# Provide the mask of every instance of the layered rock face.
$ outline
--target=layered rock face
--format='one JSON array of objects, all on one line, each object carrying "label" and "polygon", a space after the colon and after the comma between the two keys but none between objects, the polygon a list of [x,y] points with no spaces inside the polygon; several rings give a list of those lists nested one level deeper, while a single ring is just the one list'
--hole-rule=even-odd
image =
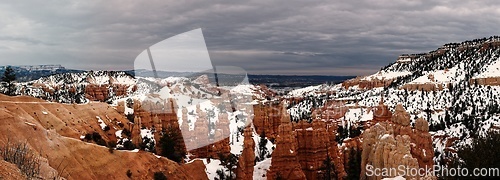
[{"label": "layered rock face", "polygon": [[[377,179],[406,175],[407,179],[422,178],[417,176],[425,173],[417,174],[411,171],[411,169],[426,168],[432,168],[433,163],[432,159],[434,152],[432,146],[432,139],[428,131],[428,122],[421,118],[416,120],[414,130],[410,125],[410,115],[404,109],[402,105],[397,105],[394,115],[390,119],[390,121],[380,121],[376,124],[365,131],[362,136],[363,140],[362,146],[363,150],[362,155],[362,168],[361,177],[364,179]],[[386,177],[376,176],[367,176],[366,171],[367,165],[380,169],[384,168],[390,170],[395,170]],[[400,171],[401,168],[407,171]]]},{"label": "layered rock face", "polygon": [[470,80],[470,82],[471,84],[486,85],[496,86],[500,86],[500,77],[489,77],[487,78],[475,78]]},{"label": "layered rock face", "polygon": [[401,89],[405,89],[409,91],[413,91],[417,90],[430,92],[431,91],[440,91],[450,86],[447,84],[440,84],[428,83],[424,83],[422,84],[406,84],[401,87]]},{"label": "layered rock face", "polygon": [[[182,118],[183,120],[181,127],[182,129],[183,138],[185,139],[186,145],[189,149],[196,148],[190,151],[193,156],[202,158],[204,157],[217,158],[221,154],[230,154],[230,138],[229,121],[228,117],[226,113],[220,113],[218,116],[219,118],[217,122],[213,123],[213,126],[209,126],[208,118],[206,112],[202,111],[198,104],[197,109],[197,115],[198,117],[194,125],[194,129],[191,130],[188,125],[186,120],[187,118],[187,110],[183,110]],[[209,127],[211,127],[215,133],[211,135]]]},{"label": "layered rock face", "polygon": [[[80,136],[97,131],[105,142],[116,141],[115,131],[123,128],[117,125],[128,123],[127,119],[106,103],[91,103],[79,105],[73,104],[72,105],[46,102],[35,98],[19,96],[11,98],[0,94],[0,100],[4,105],[0,110],[0,144],[4,145],[8,139],[12,142],[25,142],[36,154],[41,156],[43,172],[39,179],[53,179],[59,175],[65,179],[129,179],[126,171],[132,172],[130,179],[153,179],[154,172],[162,172],[168,177],[174,179],[207,179],[203,162],[199,161],[182,165],[162,157],[158,158],[154,154],[142,151],[134,152],[116,150],[111,153],[108,147],[88,143],[80,140]],[[6,171],[15,171],[15,167],[3,167],[5,161],[0,161],[0,176],[5,175]],[[106,125],[112,127],[107,131],[102,130],[96,118],[100,117]],[[24,179],[21,177],[11,176],[15,179]]]},{"label": "layered rock face", "polygon": [[[128,123],[127,127],[131,132],[131,139],[134,144],[139,145],[139,143],[143,142],[143,138],[141,134],[141,129],[149,129],[153,133],[155,142],[159,142],[160,139],[165,131],[171,130],[178,131],[175,133],[182,134],[178,120],[175,110],[177,106],[173,99],[169,99],[162,102],[156,102],[148,100],[142,101],[133,100],[134,119],[134,123]],[[181,145],[182,150],[185,151],[186,150],[185,146],[184,137],[181,136],[181,138],[177,139],[177,143]],[[123,103],[118,103],[117,110],[119,113],[123,113],[125,106]],[[155,146],[157,152],[161,152],[161,147],[159,143],[156,143]]]},{"label": "layered rock face", "polygon": [[327,177],[325,168],[326,168],[325,160],[329,157],[335,166],[331,169],[341,179],[347,175],[344,169],[344,160],[342,151],[339,150],[336,140],[337,126],[337,121],[341,114],[346,112],[338,109],[329,108],[335,106],[327,106],[327,108],[317,109],[313,114],[314,120],[310,123],[303,121],[291,123],[287,118],[286,114],[283,115],[279,129],[276,141],[276,149],[273,151],[271,167],[267,175],[268,179],[275,179],[277,176],[285,179],[321,179]]},{"label": "layered rock face", "polygon": [[[408,172],[401,172],[399,167],[402,166],[406,168],[410,168],[415,169],[419,167],[417,159],[411,156],[410,138],[406,135],[401,136],[401,135],[394,136],[394,134],[388,134],[390,133],[382,124],[377,124],[363,133],[363,143],[362,162],[361,175],[362,179],[380,179],[390,177],[394,177],[402,175],[407,175]],[[367,176],[366,166],[371,166],[375,169],[383,170],[382,169],[390,170],[394,169],[394,174],[390,174],[386,177],[373,175]],[[417,177],[405,176],[405,178],[411,179]]]},{"label": "layered rock face", "polygon": [[328,155],[335,166],[332,170],[342,179],[346,174],[344,167],[344,158],[342,158],[342,153],[339,149],[336,141],[335,141],[337,126],[335,121],[324,121],[327,119],[318,119],[309,124],[303,121],[295,123],[293,128],[296,133],[297,142],[298,142],[297,156],[301,165],[302,170],[306,176],[307,179],[320,179],[326,177],[326,166],[325,161]]},{"label": "layered rock face", "polygon": [[267,174],[267,179],[272,180],[281,178],[282,179],[294,179],[292,180],[307,179],[301,168],[297,155],[297,141],[295,137],[296,133],[292,130],[292,126],[291,122],[280,124],[278,130],[278,134],[276,138],[276,148],[272,154],[272,159],[271,166]]},{"label": "layered rock face", "polygon": [[382,97],[380,102],[378,106],[374,109],[373,119],[373,123],[383,122],[388,121],[390,120],[392,116],[392,112],[389,110],[388,106],[384,104],[384,100]]},{"label": "layered rock face", "polygon": [[283,118],[288,118],[288,121],[290,121],[290,117],[288,113],[286,113],[286,108],[284,108],[282,104],[270,103],[264,104],[254,105],[254,117],[253,121],[255,129],[258,134],[265,134],[266,137],[275,138],[277,134],[279,125],[280,125]]},{"label": "layered rock face", "polygon": [[252,133],[253,131],[249,125],[246,129],[245,127],[244,133],[243,150],[240,157],[239,156],[238,163],[236,173],[238,179],[245,180],[251,180],[253,179],[253,175],[255,160],[255,152],[254,154],[255,143],[252,137]]},{"label": "layered rock face", "polygon": [[330,145],[329,142],[329,135],[325,129],[326,123],[322,121],[314,121],[310,124],[302,121],[297,124],[295,131],[297,135],[298,147],[298,151],[297,155],[303,171],[308,179],[318,179],[318,172],[324,165],[323,161],[325,160],[328,154],[327,151]]},{"label": "layered rock face", "polygon": [[343,87],[347,88],[358,85],[360,89],[371,89],[379,87],[385,87],[389,85],[390,85],[393,80],[394,79],[378,79],[364,80],[358,77],[358,78],[353,79],[343,82],[342,85]]},{"label": "layered rock face", "polygon": [[432,146],[432,137],[429,133],[429,126],[427,121],[421,118],[420,118],[416,120],[415,125],[415,129],[413,129],[413,133],[410,136],[412,141],[415,145],[416,146],[412,146],[412,155],[418,159],[419,165],[421,168],[432,167],[434,164],[433,160],[434,154],[434,150]]},{"label": "layered rock face", "polygon": [[129,87],[128,85],[115,84],[105,85],[98,85],[90,84],[85,87],[85,97],[90,100],[93,101],[98,101],[103,102],[113,96],[117,96],[119,97],[127,95],[127,91]]}]

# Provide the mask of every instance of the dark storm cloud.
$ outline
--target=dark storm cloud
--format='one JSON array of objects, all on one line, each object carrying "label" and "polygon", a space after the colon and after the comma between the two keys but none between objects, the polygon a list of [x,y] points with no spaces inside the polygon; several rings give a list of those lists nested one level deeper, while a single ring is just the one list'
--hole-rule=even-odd
[{"label": "dark storm cloud", "polygon": [[495,1],[468,1],[448,0],[438,1],[388,0],[372,1],[368,0],[352,1],[247,1],[243,3],[216,1],[191,1],[187,3],[175,1],[59,1],[12,1],[0,5],[0,48],[1,64],[41,64],[58,63],[70,68],[89,69],[132,69],[135,57],[147,47],[172,36],[197,28],[202,28],[213,64],[220,66],[240,66],[251,73],[264,74],[307,74],[362,75],[374,72],[394,60],[399,54],[431,51],[448,42],[454,42],[497,35],[500,27],[500,8]]}]

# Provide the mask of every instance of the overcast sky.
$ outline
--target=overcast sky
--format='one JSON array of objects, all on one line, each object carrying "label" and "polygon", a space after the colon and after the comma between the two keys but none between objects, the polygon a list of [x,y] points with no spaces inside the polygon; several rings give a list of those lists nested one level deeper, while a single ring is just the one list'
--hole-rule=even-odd
[{"label": "overcast sky", "polygon": [[422,1],[412,0],[379,0],[295,1],[291,0],[279,1],[241,1],[242,3],[228,3],[221,1],[192,1],[185,3],[178,1],[95,0],[61,1],[57,0],[27,1],[10,1],[0,3],[0,64],[7,65],[50,64],[60,64],[66,67],[75,69],[114,70],[133,69],[135,58],[148,47],[171,36],[198,28],[202,28],[208,50],[213,63],[218,66],[238,66],[254,74],[364,75],[372,73],[396,59],[399,54],[429,52],[448,42],[458,42],[500,34],[500,4],[494,0],[473,1],[451,0]]}]

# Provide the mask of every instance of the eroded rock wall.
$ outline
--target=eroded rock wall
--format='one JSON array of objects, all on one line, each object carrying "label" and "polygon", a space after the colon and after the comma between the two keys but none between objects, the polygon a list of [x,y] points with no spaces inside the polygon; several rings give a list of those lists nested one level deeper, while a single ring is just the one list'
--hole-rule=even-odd
[{"label": "eroded rock wall", "polygon": [[242,151],[241,155],[238,160],[237,168],[236,173],[238,179],[245,180],[252,180],[253,178],[253,174],[255,162],[255,152],[254,154],[255,143],[252,137],[252,133],[253,131],[249,125],[244,131],[243,151]]},{"label": "eroded rock wall", "polygon": [[[415,123],[415,128],[410,127],[410,116],[400,103],[396,108],[394,113],[390,121],[383,121],[378,123],[364,131],[362,135],[363,140],[362,145],[363,150],[362,155],[362,168],[361,177],[364,179],[380,179],[388,177],[393,177],[405,174],[407,179],[421,178],[423,177],[414,176],[408,171],[399,171],[402,165],[406,169],[432,168],[433,164],[432,160],[434,153],[432,146],[432,138],[428,131],[429,129],[427,121],[421,118],[417,119]],[[379,176],[366,176],[366,169],[367,165],[376,168],[394,169],[395,172],[385,177]]]}]

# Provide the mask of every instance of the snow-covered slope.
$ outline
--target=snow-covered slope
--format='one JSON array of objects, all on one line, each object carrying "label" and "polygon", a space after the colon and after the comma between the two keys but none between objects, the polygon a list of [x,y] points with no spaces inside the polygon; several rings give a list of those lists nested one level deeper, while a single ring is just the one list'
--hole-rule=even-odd
[{"label": "snow-covered slope", "polygon": [[[442,150],[447,138],[458,138],[451,148],[457,148],[466,144],[470,143],[471,138],[487,134],[492,127],[500,128],[500,96],[500,87],[495,84],[481,83],[474,83],[475,78],[500,78],[500,37],[491,37],[458,43],[448,44],[428,53],[409,55],[403,55],[395,62],[383,68],[375,74],[358,78],[354,82],[374,82],[373,87],[364,88],[351,84],[348,88],[340,84],[336,85],[327,85],[313,86],[295,90],[288,94],[289,98],[302,96],[303,100],[299,102],[293,102],[289,107],[293,120],[310,119],[312,109],[324,106],[326,101],[336,101],[343,102],[348,109],[343,125],[347,126],[351,123],[372,119],[373,115],[368,109],[378,106],[381,97],[385,98],[385,103],[392,111],[397,104],[402,104],[410,114],[412,123],[420,116],[429,121],[431,133],[437,138],[434,143],[438,156],[444,156]],[[376,80],[389,80],[385,85]],[[443,157],[435,157],[436,162]]]},{"label": "snow-covered slope", "polygon": [[[89,101],[86,96],[87,86],[104,87],[108,93],[108,99],[115,99],[114,89],[120,86],[126,88],[126,94],[131,92],[136,83],[136,79],[124,72],[104,71],[87,71],[89,72],[65,73],[52,75],[28,82],[15,83],[12,91],[14,95],[23,95],[37,97],[45,100],[63,103],[85,103]],[[8,88],[4,83],[0,88],[0,92],[7,92]]]}]

